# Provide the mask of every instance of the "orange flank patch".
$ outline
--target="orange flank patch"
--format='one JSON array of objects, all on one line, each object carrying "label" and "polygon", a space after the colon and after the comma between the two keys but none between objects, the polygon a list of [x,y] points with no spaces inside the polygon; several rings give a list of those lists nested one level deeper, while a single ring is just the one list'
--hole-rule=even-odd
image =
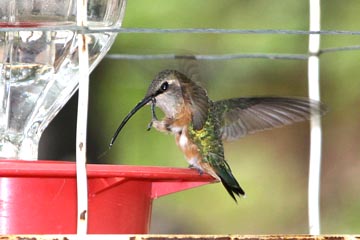
[{"label": "orange flank patch", "polygon": [[184,127],[189,125],[192,119],[192,115],[191,111],[189,107],[182,106],[181,110],[176,114],[175,119],[173,119],[173,121],[171,125],[174,127]]},{"label": "orange flank patch", "polygon": [[[182,111],[178,111],[178,113],[175,118],[171,124],[171,127],[180,129],[182,130],[177,133],[175,133],[175,139],[177,144],[181,150],[184,154],[188,162],[192,165],[198,165],[200,160],[201,160],[201,156],[198,148],[196,144],[190,139],[188,131],[188,127],[191,122],[192,116],[192,114],[190,108],[184,105],[181,110]],[[192,161],[196,160],[196,162]]]},{"label": "orange flank patch", "polygon": [[[189,137],[188,132],[186,126],[181,133],[176,134],[175,138],[177,144],[184,154],[188,162],[193,165],[198,165],[199,161],[201,160],[201,156],[199,150],[197,146]],[[197,161],[195,162],[191,162],[195,160],[196,159]]]}]

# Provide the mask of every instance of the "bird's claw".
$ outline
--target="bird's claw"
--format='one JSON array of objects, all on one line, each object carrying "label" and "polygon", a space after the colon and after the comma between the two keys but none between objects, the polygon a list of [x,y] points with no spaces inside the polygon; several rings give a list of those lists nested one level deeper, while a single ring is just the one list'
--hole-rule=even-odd
[{"label": "bird's claw", "polygon": [[188,167],[192,169],[194,169],[198,172],[200,176],[203,175],[204,171],[203,170],[198,168],[195,166],[191,164],[190,163]]},{"label": "bird's claw", "polygon": [[151,101],[151,109],[152,119],[150,123],[149,123],[147,127],[147,131],[150,131],[153,125],[153,124],[154,121],[158,121],[158,119],[155,112],[156,100],[154,97]]},{"label": "bird's claw", "polygon": [[150,131],[152,127],[153,123],[153,119],[147,126],[147,131]]}]

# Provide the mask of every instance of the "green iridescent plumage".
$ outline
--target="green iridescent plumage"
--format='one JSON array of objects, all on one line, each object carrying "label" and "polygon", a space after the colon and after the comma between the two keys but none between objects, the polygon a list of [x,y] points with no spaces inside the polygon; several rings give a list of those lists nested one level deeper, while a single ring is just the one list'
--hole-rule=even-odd
[{"label": "green iridescent plumage", "polygon": [[229,166],[224,157],[224,151],[223,144],[221,139],[220,130],[221,125],[219,120],[222,113],[222,109],[218,109],[219,105],[214,105],[214,103],[209,100],[209,108],[206,120],[201,130],[194,130],[191,123],[188,128],[190,137],[198,147],[202,157],[202,161],[208,163],[219,178],[226,189],[232,198],[236,201],[235,195],[240,196],[245,194],[245,193],[233,175]]}]

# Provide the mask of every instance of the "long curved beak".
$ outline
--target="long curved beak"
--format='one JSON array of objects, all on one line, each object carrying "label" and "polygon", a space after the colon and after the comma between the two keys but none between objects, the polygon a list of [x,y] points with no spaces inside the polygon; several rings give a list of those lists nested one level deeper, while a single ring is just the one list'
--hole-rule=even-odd
[{"label": "long curved beak", "polygon": [[111,148],[115,141],[118,135],[122,129],[131,117],[140,109],[149,102],[154,100],[154,97],[150,95],[151,96],[147,96],[136,105],[123,120],[117,129],[112,138],[109,145],[109,148]]}]

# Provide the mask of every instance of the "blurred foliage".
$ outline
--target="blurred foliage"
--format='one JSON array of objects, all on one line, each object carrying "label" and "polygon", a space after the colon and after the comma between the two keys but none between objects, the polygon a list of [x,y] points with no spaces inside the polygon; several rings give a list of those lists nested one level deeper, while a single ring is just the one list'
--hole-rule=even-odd
[{"label": "blurred foliage", "polygon": [[[225,144],[225,154],[238,180],[247,193],[247,197],[235,204],[220,184],[213,184],[160,198],[154,201],[151,233],[241,234],[290,233],[307,233],[307,186],[309,143],[309,127],[307,122],[284,128],[252,135],[238,141]],[[359,94],[360,84],[359,51],[348,51],[321,55],[321,89],[323,100],[329,107],[330,111],[323,119],[323,156],[321,202],[322,233],[358,233],[360,229],[359,215],[360,209],[360,149]],[[107,147],[109,140],[122,119],[144,95],[151,80],[158,71],[168,67],[178,67],[182,64],[177,61],[132,61],[104,59],[91,75],[91,97],[89,113],[89,156],[95,162],[119,164],[172,166],[187,167],[183,156],[176,146],[172,136],[145,130],[151,117],[149,107],[144,108],[135,115],[120,134],[118,140],[103,160],[96,159]],[[123,27],[176,28],[281,29],[308,30],[308,1],[230,0],[223,1],[215,0],[152,0],[129,0]],[[225,98],[256,95],[307,96],[307,65],[306,61],[285,60],[241,59],[229,61],[198,62],[201,84],[207,88],[210,97],[215,100]],[[231,35],[209,34],[120,34],[110,52],[115,53],[189,53],[209,54],[232,53],[307,53],[307,35]],[[75,137],[74,129],[76,102],[73,98],[72,104],[63,110],[44,135],[40,158],[73,159],[75,143],[69,147]],[[322,28],[328,30],[359,30],[360,14],[360,0],[327,0],[322,2]],[[323,35],[321,47],[326,48],[359,44],[359,36]],[[64,144],[70,149],[66,152]]]}]

